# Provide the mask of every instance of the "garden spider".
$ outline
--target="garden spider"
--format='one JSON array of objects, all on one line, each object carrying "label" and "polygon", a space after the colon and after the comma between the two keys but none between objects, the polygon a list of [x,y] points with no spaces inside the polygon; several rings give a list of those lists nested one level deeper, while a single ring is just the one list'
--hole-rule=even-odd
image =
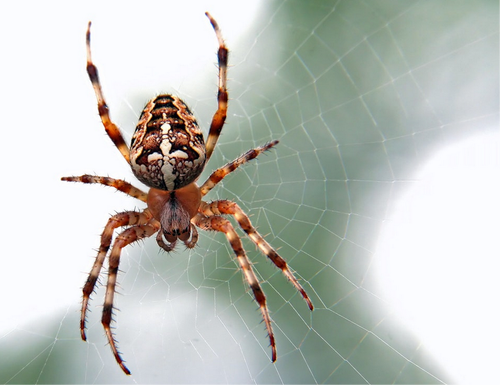
[{"label": "garden spider", "polygon": [[109,269],[102,317],[101,321],[116,361],[126,374],[130,374],[117,348],[114,334],[110,326],[113,314],[113,302],[121,251],[127,245],[155,234],[158,245],[167,252],[172,251],[179,239],[188,248],[194,248],[198,239],[197,227],[224,233],[236,255],[238,262],[259,306],[268,334],[272,351],[272,362],[276,361],[276,346],[265,296],[243,248],[241,240],[232,225],[223,215],[233,216],[243,230],[262,252],[277,266],[300,293],[312,311],[313,306],[307,294],[287,266],[286,262],[264,239],[252,225],[248,217],[236,203],[226,200],[206,202],[201,199],[226,176],[241,166],[277,144],[276,140],[251,150],[213,172],[199,188],[196,182],[213,152],[226,118],[228,95],[226,86],[228,53],[217,22],[207,13],[219,43],[218,56],[219,79],[218,86],[218,108],[213,117],[205,146],[202,132],[190,110],[180,98],[169,94],[162,94],[149,101],[142,112],[129,148],[126,144],[118,127],[111,121],[108,108],[104,99],[96,66],[92,63],[90,41],[90,21],[86,32],[87,71],[96,95],[99,115],[106,132],[131,167],[135,176],[151,189],[147,193],[122,180],[105,177],[88,175],[63,177],[63,181],[104,184],[147,203],[147,208],[142,211],[126,211],[111,216],[104,229],[98,253],[83,290],[80,324],[81,338],[86,341],[86,317],[90,295],[94,290],[104,262],[112,243],[112,237],[115,229],[126,227],[115,239],[108,258]]}]

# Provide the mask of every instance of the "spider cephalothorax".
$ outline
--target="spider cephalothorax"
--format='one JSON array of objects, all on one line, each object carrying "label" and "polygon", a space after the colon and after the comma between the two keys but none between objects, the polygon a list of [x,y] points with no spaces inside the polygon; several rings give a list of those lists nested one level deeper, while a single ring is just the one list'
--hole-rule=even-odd
[{"label": "spider cephalothorax", "polygon": [[[99,115],[108,135],[131,167],[135,176],[151,189],[147,193],[122,180],[99,176],[85,175],[74,177],[63,177],[62,180],[86,183],[97,183],[113,187],[146,203],[148,207],[142,211],[126,211],[114,215],[109,219],[101,236],[101,242],[96,260],[84,286],[80,325],[82,339],[86,340],[86,317],[90,295],[94,290],[104,262],[108,255],[109,266],[102,320],[106,335],[116,360],[126,374],[131,374],[118,351],[111,327],[113,304],[121,251],[127,245],[155,234],[158,245],[168,252],[173,250],[179,239],[189,248],[194,248],[198,239],[197,228],[221,232],[225,234],[258,304],[268,332],[272,353],[272,362],[276,360],[276,346],[265,296],[234,227],[223,215],[231,215],[246,234],[267,257],[277,266],[300,293],[312,311],[313,306],[307,294],[288,267],[286,262],[264,239],[252,225],[248,217],[236,203],[228,200],[218,200],[207,203],[201,199],[227,175],[265,151],[276,145],[279,141],[273,141],[249,151],[218,169],[199,187],[196,182],[213,152],[226,118],[228,96],[226,87],[228,51],[217,23],[210,15],[206,13],[214,29],[219,43],[218,56],[219,72],[218,95],[218,108],[213,117],[206,144],[197,122],[186,104],[176,96],[165,94],[159,95],[147,103],[141,115],[129,148],[126,144],[117,126],[110,120],[109,111],[103,96],[96,66],[92,62],[90,44],[90,21],[88,26],[86,38],[87,54],[87,71],[97,98]],[[116,236],[112,244],[113,232],[120,227],[125,229]]]},{"label": "spider cephalothorax", "polygon": [[[185,187],[174,191],[167,191],[156,189],[150,189],[147,202],[152,215],[161,225],[161,230],[158,234],[157,239],[159,245],[167,251],[171,251],[174,247],[177,239],[183,241],[188,248],[194,247],[197,239],[197,231],[195,226],[191,223],[191,219],[197,214],[201,201],[201,194],[200,190],[194,182]],[[169,244],[165,244],[162,239],[162,234]],[[191,233],[193,236],[190,242]]]}]

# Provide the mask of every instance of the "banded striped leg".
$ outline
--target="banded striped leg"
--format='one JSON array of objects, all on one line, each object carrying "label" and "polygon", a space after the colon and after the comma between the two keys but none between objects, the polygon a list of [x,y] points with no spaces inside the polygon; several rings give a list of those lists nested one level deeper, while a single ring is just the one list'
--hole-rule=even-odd
[{"label": "banded striped leg", "polygon": [[240,238],[235,231],[231,223],[226,219],[217,215],[211,216],[207,216],[199,213],[191,220],[195,225],[205,230],[213,230],[223,232],[226,236],[230,244],[236,255],[239,264],[243,272],[244,276],[252,291],[261,311],[263,319],[265,323],[269,338],[272,351],[272,361],[276,362],[276,348],[274,334],[272,329],[270,315],[266,303],[266,297],[252,268],[249,260],[245,252]]},{"label": "banded striped leg", "polygon": [[236,220],[248,236],[260,250],[265,255],[278,267],[302,296],[306,302],[311,311],[313,310],[313,305],[307,294],[288,267],[286,262],[269,244],[256,230],[251,223],[250,219],[236,203],[228,200],[218,200],[210,203],[202,202],[199,211],[208,216],[217,215],[232,215]]},{"label": "banded striped leg", "polygon": [[226,176],[237,169],[238,167],[255,158],[263,152],[273,147],[279,143],[278,139],[261,146],[257,147],[248,151],[234,160],[228,163],[222,167],[214,171],[210,176],[203,184],[200,188],[201,194],[203,196],[205,195]]},{"label": "banded striped leg", "polygon": [[225,122],[227,113],[228,98],[227,87],[227,77],[228,51],[227,47],[226,47],[219,27],[217,23],[207,11],[206,15],[209,19],[214,29],[219,44],[218,55],[219,80],[218,81],[218,108],[213,117],[210,128],[206,144],[206,159],[207,163],[211,156]]},{"label": "banded striped leg", "polygon": [[110,326],[113,314],[113,302],[116,286],[117,275],[120,261],[121,250],[128,245],[134,242],[152,235],[160,229],[160,223],[156,221],[152,221],[146,224],[136,225],[125,230],[117,236],[109,257],[109,267],[107,284],[103,312],[101,321],[105,330],[107,338],[117,362],[127,375],[131,373],[125,365],[117,348],[115,338]]},{"label": "banded striped leg", "polygon": [[88,175],[86,174],[81,176],[76,176],[62,177],[61,180],[63,181],[78,182],[92,184],[101,184],[112,187],[130,196],[140,200],[147,203],[147,193],[146,193],[129,183],[122,180],[107,177]]},{"label": "banded striped leg", "polygon": [[102,91],[99,79],[97,67],[93,64],[91,56],[90,34],[91,22],[89,22],[86,37],[87,59],[87,72],[95,92],[98,104],[98,110],[101,120],[108,135],[128,163],[130,163],[129,158],[129,149],[118,127],[110,120],[109,109],[105,101]]},{"label": "banded striped leg", "polygon": [[132,211],[119,213],[110,217],[101,236],[101,241],[98,253],[93,266],[85,284],[82,290],[83,294],[80,323],[81,337],[85,342],[86,336],[85,332],[86,326],[86,317],[90,296],[93,292],[106,256],[112,241],[113,232],[116,228],[133,225],[142,225],[147,223],[151,220],[152,216],[148,209],[143,212],[136,212]]}]

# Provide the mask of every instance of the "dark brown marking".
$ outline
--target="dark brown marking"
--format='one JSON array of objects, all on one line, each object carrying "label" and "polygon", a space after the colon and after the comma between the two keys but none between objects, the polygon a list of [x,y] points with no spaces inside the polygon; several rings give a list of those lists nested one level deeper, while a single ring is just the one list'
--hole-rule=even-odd
[{"label": "dark brown marking", "polygon": [[[148,102],[142,112],[131,142],[130,156],[132,169],[136,177],[148,186],[154,188],[168,191],[178,189],[188,185],[198,178],[205,165],[205,145],[202,133],[195,118],[185,103],[177,97],[169,94],[162,94]],[[170,164],[171,167],[163,168],[164,164]],[[179,157],[179,152],[186,155]]]}]

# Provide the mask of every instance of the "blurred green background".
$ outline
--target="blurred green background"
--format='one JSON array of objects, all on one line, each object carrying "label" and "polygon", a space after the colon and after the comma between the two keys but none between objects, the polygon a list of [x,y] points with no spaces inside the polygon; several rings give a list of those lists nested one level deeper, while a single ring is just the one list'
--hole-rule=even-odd
[{"label": "blurred green background", "polygon": [[[235,5],[230,2],[155,2],[119,3],[79,2],[72,6],[59,2],[29,3],[26,9],[16,6],[2,12],[3,72],[7,86],[3,89],[7,158],[23,164],[6,168],[10,192],[4,192],[4,205],[12,224],[2,236],[7,247],[1,297],[4,321],[0,330],[0,383],[159,383],[438,383],[465,380],[459,369],[448,365],[397,313],[377,274],[377,247],[384,226],[404,192],[418,181],[417,173],[439,150],[455,143],[498,132],[498,1],[431,1],[316,1],[276,0]],[[312,313],[280,272],[245,239],[245,247],[263,284],[277,337],[278,362],[271,364],[269,344],[260,316],[223,235],[203,232],[197,248],[189,252],[180,247],[170,255],[160,253],[153,238],[123,251],[116,329],[119,346],[134,376],[125,377],[115,363],[99,323],[103,291],[101,286],[91,303],[87,344],[80,340],[78,327],[80,292],[108,214],[144,206],[105,188],[59,183],[61,175],[91,173],[134,181],[129,170],[105,135],[97,117],[93,93],[85,73],[84,34],[87,20],[93,19],[94,59],[99,68],[112,117],[130,139],[139,111],[154,93],[177,92],[192,108],[206,130],[216,106],[216,39],[203,14],[207,9],[218,20],[231,53],[229,79],[230,104],[227,124],[203,177],[250,148],[276,138],[281,144],[229,177],[206,198],[236,200],[300,278],[316,307]],[[477,373],[482,370],[481,351],[471,352],[467,367]],[[455,349],[468,350],[457,333]],[[443,285],[452,291],[446,276],[440,276]],[[473,299],[486,290],[479,288],[471,294]],[[423,275],[418,282],[425,286],[429,279]]]}]

